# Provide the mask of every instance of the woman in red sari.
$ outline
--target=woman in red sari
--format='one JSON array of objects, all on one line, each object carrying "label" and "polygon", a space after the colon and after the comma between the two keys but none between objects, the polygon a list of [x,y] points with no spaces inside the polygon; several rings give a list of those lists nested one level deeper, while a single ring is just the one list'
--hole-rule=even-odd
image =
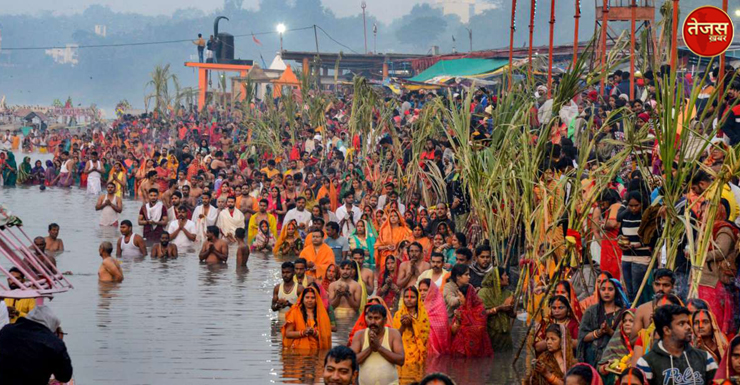
[{"label": "woman in red sari", "polygon": [[418,284],[420,298],[426,307],[430,323],[430,331],[427,349],[428,356],[439,356],[447,354],[450,349],[450,331],[445,302],[439,289],[429,278],[421,280]]},{"label": "woman in red sari", "polygon": [[546,335],[546,331],[549,326],[553,324],[558,324],[563,325],[568,332],[570,337],[573,341],[573,346],[575,346],[578,337],[579,323],[575,316],[572,308],[567,298],[561,295],[555,295],[549,299],[549,314],[540,324],[535,335],[535,350],[538,354],[543,352],[547,349],[545,339]]},{"label": "woman in red sari", "polygon": [[386,264],[382,274],[379,274],[377,294],[384,299],[385,303],[390,304],[392,308],[395,303],[397,295],[400,290],[397,284],[399,263],[397,258],[391,255],[392,256],[387,257],[385,263]]},{"label": "woman in red sari", "polygon": [[602,227],[603,232],[602,237],[601,246],[600,265],[602,270],[610,273],[614,279],[620,279],[621,274],[620,271],[622,251],[617,242],[619,230],[619,225],[617,221],[617,215],[619,211],[623,206],[620,199],[619,194],[614,190],[608,189],[602,193],[598,203],[601,211]]},{"label": "woman in red sari", "polygon": [[487,318],[485,306],[476,293],[475,288],[468,284],[458,289],[465,295],[464,300],[460,307],[455,311],[451,325],[452,336],[451,353],[453,357],[491,357],[493,353],[490,340],[487,333]]}]

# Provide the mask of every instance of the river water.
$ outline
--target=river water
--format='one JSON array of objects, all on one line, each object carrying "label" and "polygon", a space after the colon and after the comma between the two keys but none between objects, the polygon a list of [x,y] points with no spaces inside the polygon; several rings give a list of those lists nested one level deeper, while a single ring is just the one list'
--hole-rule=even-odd
[{"label": "river water", "polygon": [[[99,284],[96,276],[99,264],[98,245],[105,240],[115,242],[119,236],[117,228],[102,228],[98,225],[99,215],[94,209],[95,199],[80,189],[50,188],[43,192],[37,187],[0,188],[0,202],[22,219],[28,236],[46,235],[48,223],[55,222],[61,226],[60,234],[66,249],[57,259],[59,269],[74,273],[68,278],[74,286],[73,290],[59,295],[48,303],[60,318],[66,333],[65,342],[73,362],[76,384],[268,384],[307,384],[322,383],[320,377],[323,355],[298,355],[282,350],[278,318],[270,309],[272,289],[279,280],[279,261],[271,256],[253,255],[249,260],[248,271],[238,271],[233,262],[225,266],[208,266],[199,264],[195,252],[190,252],[175,260],[162,261],[149,259],[122,261],[125,280],[120,284]],[[458,383],[468,385],[517,383],[526,359],[519,359],[516,371],[512,365],[513,354],[497,353],[493,359],[454,359],[446,357],[428,360],[425,371],[449,373]],[[125,199],[121,219],[131,219],[138,234],[141,230],[135,225],[140,202]],[[351,324],[341,323],[338,332],[333,334],[334,344],[345,344]],[[50,159],[47,154],[31,154],[32,161]],[[524,334],[518,323],[515,327],[515,336]],[[24,155],[15,154],[19,164]]]}]

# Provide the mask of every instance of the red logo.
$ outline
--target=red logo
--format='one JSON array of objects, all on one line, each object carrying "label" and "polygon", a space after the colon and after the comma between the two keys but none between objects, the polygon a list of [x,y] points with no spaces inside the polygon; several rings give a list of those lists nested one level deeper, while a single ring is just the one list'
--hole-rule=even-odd
[{"label": "red logo", "polygon": [[690,51],[699,56],[706,57],[713,57],[721,54],[726,51],[733,42],[734,34],[734,26],[732,21],[728,14],[719,8],[711,6],[702,6],[691,11],[685,19],[682,30],[683,40]]}]

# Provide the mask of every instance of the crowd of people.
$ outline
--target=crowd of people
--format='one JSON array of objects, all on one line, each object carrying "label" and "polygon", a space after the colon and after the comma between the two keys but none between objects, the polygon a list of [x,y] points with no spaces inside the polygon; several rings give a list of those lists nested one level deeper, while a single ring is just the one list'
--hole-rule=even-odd
[{"label": "crowd of people", "polygon": [[[281,282],[274,287],[271,308],[280,315],[283,348],[314,354],[331,349],[324,364],[327,384],[391,384],[423,382],[425,361],[432,356],[488,357],[526,343],[531,359],[525,381],[534,384],[740,384],[739,291],[736,285],[740,188],[732,181],[723,187],[719,206],[710,212],[712,170],[718,170],[740,136],[739,83],[729,70],[725,75],[728,98],[696,106],[700,111],[717,110],[719,135],[698,162],[677,209],[697,223],[713,223],[713,243],[703,266],[695,267],[679,246],[673,267],[666,269],[655,246],[665,211],[659,179],[672,168],[668,160],[648,178],[639,169],[623,167],[590,208],[590,232],[578,240],[578,263],[570,269],[538,269],[524,280],[535,300],[524,299],[515,278],[544,262],[527,259],[525,246],[519,259],[500,259],[502,246],[473,233],[469,225],[475,215],[452,143],[443,131],[425,141],[417,158],[412,150],[417,119],[426,104],[440,96],[422,91],[400,96],[392,120],[394,131],[378,123],[375,141],[349,131],[353,94],[343,93],[324,109],[325,125],[313,126],[299,114],[275,129],[284,149],[280,153],[255,141],[255,126],[241,119],[242,111],[214,108],[120,117],[107,126],[97,125],[78,136],[61,131],[47,134],[44,147],[54,159],[32,163],[29,155],[18,165],[12,151],[0,152],[0,166],[4,186],[27,185],[60,188],[79,187],[98,198],[94,209],[100,212],[100,226],[118,226],[122,236],[114,243],[100,243],[100,281],[121,282],[124,278],[119,258],[173,258],[193,252],[203,264],[223,264],[235,257],[237,266],[246,269],[251,253],[271,254],[281,259]],[[540,171],[547,185],[572,176],[572,168],[586,167],[614,156],[624,138],[624,121],[659,129],[657,88],[665,87],[660,74],[643,74],[631,101],[628,76],[617,70],[602,95],[597,88],[587,88],[572,100],[574,114],[552,117],[546,88],[538,87],[530,124],[533,134],[551,136]],[[471,99],[471,138],[454,138],[485,143],[500,128],[492,125],[497,98],[490,90],[477,89]],[[441,175],[445,189],[425,192],[398,175],[416,161],[428,175]],[[590,182],[587,173],[559,197],[554,186],[551,196],[563,199],[589,194]],[[346,347],[331,347],[338,320],[354,322]],[[523,306],[530,332],[524,341],[514,341],[511,328]],[[596,142],[587,166],[574,164],[584,135]],[[692,267],[702,272],[695,298],[689,298]],[[123,205],[141,205],[136,218],[122,218]],[[27,309],[15,304],[8,306],[13,317],[23,316]],[[449,108],[467,108],[456,94]],[[269,108],[262,102],[251,106],[258,114]],[[559,240],[572,233],[558,225]],[[143,229],[139,235],[133,232],[133,220]],[[9,140],[14,149],[26,139]],[[717,69],[708,87],[716,87]],[[440,375],[436,383],[451,383]],[[690,242],[690,234],[677,241]]]}]

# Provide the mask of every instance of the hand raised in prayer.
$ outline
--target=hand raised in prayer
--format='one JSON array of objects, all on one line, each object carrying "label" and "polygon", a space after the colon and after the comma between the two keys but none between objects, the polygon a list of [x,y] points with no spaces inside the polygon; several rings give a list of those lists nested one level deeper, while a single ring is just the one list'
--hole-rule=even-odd
[{"label": "hand raised in prayer", "polygon": [[607,322],[603,322],[601,326],[601,330],[603,334],[606,334],[611,336],[613,334],[613,330]]},{"label": "hand raised in prayer", "polygon": [[534,369],[537,373],[544,374],[546,374],[545,373],[547,369],[543,362],[539,360],[533,360],[534,368]]},{"label": "hand raised in prayer", "polygon": [[404,315],[401,319],[401,324],[406,327],[410,327],[412,324],[412,320],[410,316],[408,315]]},{"label": "hand raised in prayer", "polygon": [[307,264],[308,269],[310,270],[314,269],[315,265],[312,261],[308,261]]},{"label": "hand raised in prayer", "polygon": [[315,334],[315,330],[312,328],[307,328],[305,332],[306,335],[309,336],[313,336]]},{"label": "hand raised in prayer", "polygon": [[377,335],[373,330],[368,329],[369,335],[368,334],[369,346],[372,351],[377,351],[380,347],[381,346]]},{"label": "hand raised in prayer", "polygon": [[7,308],[8,314],[10,318],[14,318],[20,315],[20,313],[12,306],[8,306]]}]

